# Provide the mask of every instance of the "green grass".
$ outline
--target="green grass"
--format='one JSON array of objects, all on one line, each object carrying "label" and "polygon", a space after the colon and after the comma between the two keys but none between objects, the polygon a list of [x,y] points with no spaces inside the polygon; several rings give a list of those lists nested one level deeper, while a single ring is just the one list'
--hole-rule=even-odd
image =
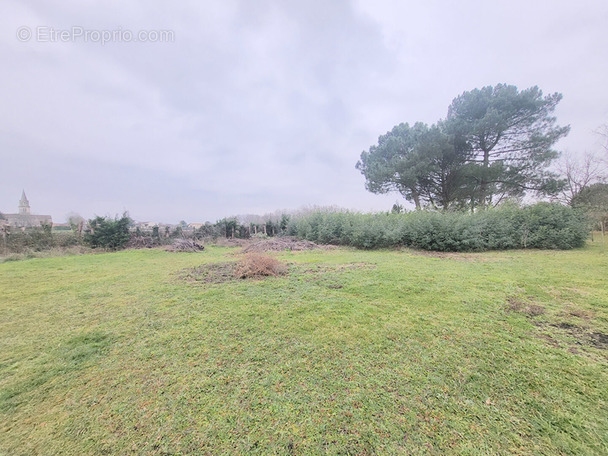
[{"label": "green grass", "polygon": [[598,242],[578,251],[524,251],[429,255],[408,250],[394,251],[321,250],[277,255],[291,266],[287,277],[205,284],[183,280],[183,270],[204,264],[236,260],[234,248],[210,248],[200,254],[172,254],[157,249],[0,263],[0,455],[56,455],[327,454],[608,455],[608,322],[608,254]]}]

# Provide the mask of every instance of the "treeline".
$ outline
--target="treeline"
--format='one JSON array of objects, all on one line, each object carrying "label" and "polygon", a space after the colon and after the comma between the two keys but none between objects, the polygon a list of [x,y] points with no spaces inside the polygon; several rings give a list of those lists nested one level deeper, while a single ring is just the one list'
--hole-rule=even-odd
[{"label": "treeline", "polygon": [[583,246],[589,234],[591,218],[580,208],[574,208],[556,203],[542,203],[522,208],[514,204],[504,204],[499,207],[473,213],[460,211],[427,211],[372,213],[365,214],[332,208],[315,208],[289,214],[282,213],[258,218],[257,223],[254,216],[224,218],[213,224],[208,223],[195,230],[184,231],[178,227],[169,232],[161,234],[158,229],[147,231],[132,227],[132,221],[125,213],[121,218],[99,217],[89,221],[87,228],[81,231],[76,227],[71,231],[53,231],[50,226],[26,229],[3,229],[2,234],[3,254],[38,252],[56,248],[63,249],[80,246],[93,249],[115,250],[127,247],[135,248],[154,247],[172,243],[175,238],[189,238],[210,243],[219,238],[249,238],[290,235],[322,244],[332,244],[367,249],[406,247],[438,251],[479,251],[527,248],[550,249],[569,249]]},{"label": "treeline", "polygon": [[211,238],[225,237],[226,238],[249,238],[253,236],[273,236],[280,235],[285,233],[291,216],[285,213],[265,215],[264,216],[250,215],[229,217],[221,219],[214,224],[207,223],[193,232],[195,237],[201,239],[206,237]]},{"label": "treeline", "polygon": [[571,249],[583,246],[589,234],[589,225],[586,215],[581,211],[555,203],[540,203],[527,207],[508,205],[473,213],[457,212],[417,211],[404,214],[389,213],[364,214],[345,211],[320,211],[304,214],[291,220],[287,230],[288,234],[319,243],[349,246],[365,249],[385,248],[402,246],[435,251],[477,251],[527,248],[550,249]]},{"label": "treeline", "polygon": [[166,226],[162,227],[156,226],[146,230],[136,225],[125,212],[121,217],[99,217],[86,221],[82,219],[76,223],[71,223],[71,229],[57,230],[48,225],[24,229],[4,226],[0,230],[0,255],[19,254],[77,247],[106,250],[117,250],[125,248],[149,248],[172,244],[176,238],[187,238],[199,241],[212,242],[220,238],[236,238],[245,239],[256,237],[285,235],[290,218],[286,213],[269,214],[264,216],[251,215],[228,217],[213,223],[207,223],[196,229],[188,229],[185,223],[172,227]]}]

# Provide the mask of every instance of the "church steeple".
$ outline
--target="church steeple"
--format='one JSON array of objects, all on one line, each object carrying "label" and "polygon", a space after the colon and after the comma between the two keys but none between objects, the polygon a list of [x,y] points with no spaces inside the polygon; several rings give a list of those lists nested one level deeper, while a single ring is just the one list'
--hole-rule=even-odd
[{"label": "church steeple", "polygon": [[23,189],[21,198],[19,202],[19,214],[24,215],[29,215],[30,213],[30,207],[29,202],[25,194],[24,190]]}]

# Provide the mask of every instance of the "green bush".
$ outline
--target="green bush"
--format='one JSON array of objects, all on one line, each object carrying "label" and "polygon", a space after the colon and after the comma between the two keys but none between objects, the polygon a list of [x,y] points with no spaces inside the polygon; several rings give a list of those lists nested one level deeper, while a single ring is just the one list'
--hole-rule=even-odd
[{"label": "green bush", "polygon": [[53,248],[55,244],[55,240],[50,225],[44,225],[40,227],[28,228],[24,230],[17,228],[8,228],[3,239],[5,253],[22,253],[30,251],[37,252]]},{"label": "green bush", "polygon": [[540,203],[533,206],[527,207],[522,210],[522,216],[519,220],[523,247],[547,249],[569,249],[583,246],[589,233],[589,224],[584,212],[557,204]]},{"label": "green bush", "polygon": [[70,230],[71,231],[62,231],[53,233],[55,247],[61,247],[59,248],[72,247],[82,244],[82,238],[76,233]]},{"label": "green bush", "polygon": [[121,218],[116,217],[114,218],[97,216],[95,219],[89,220],[89,228],[85,233],[84,238],[84,242],[92,248],[101,248],[113,250],[124,248],[130,238],[129,227],[132,221],[125,212]]},{"label": "green bush", "polygon": [[579,211],[557,204],[539,203],[532,206],[522,208],[510,205],[475,213],[422,211],[411,212],[406,214],[392,213],[360,214],[361,213],[319,211],[292,218],[287,228],[288,234],[321,243],[328,243],[370,249],[404,246],[437,251],[477,251],[522,248],[567,249],[583,246],[589,231],[585,216]]}]

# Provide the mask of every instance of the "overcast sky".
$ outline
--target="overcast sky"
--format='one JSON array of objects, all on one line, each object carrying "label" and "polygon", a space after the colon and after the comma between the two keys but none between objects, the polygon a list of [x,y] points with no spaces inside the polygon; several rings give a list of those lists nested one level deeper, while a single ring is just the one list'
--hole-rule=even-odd
[{"label": "overcast sky", "polygon": [[213,221],[234,214],[271,212],[311,205],[334,205],[363,211],[388,210],[400,195],[373,195],[365,190],[363,176],[354,167],[360,155],[398,122],[434,122],[445,117],[452,99],[466,90],[499,83],[513,84],[522,89],[537,85],[547,94],[560,91],[564,97],[556,112],[559,125],[571,124],[571,133],[557,148],[574,153],[599,150],[599,136],[593,132],[608,120],[608,0],[419,1],[375,0],[280,0],[163,1],[3,0],[0,6],[0,164],[0,212],[14,213],[24,188],[34,213],[51,214],[55,222],[63,222],[70,211],[86,216],[118,214],[127,209],[136,221],[186,222]]}]

